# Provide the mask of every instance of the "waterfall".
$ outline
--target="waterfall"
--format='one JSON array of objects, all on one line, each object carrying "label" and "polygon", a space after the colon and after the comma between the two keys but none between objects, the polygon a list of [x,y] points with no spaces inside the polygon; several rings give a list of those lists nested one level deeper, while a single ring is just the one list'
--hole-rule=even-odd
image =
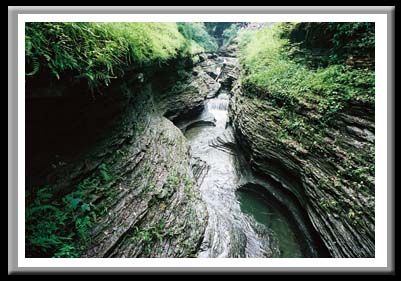
[{"label": "waterfall", "polygon": [[221,99],[217,98],[218,99],[213,99],[208,102],[207,107],[209,111],[212,110],[218,110],[227,111],[228,107],[228,100]]}]

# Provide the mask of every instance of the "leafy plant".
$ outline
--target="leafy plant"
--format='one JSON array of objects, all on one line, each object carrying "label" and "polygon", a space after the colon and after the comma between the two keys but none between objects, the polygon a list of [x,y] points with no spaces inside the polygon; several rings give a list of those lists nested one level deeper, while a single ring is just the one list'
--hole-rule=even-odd
[{"label": "leafy plant", "polygon": [[334,49],[338,49],[342,48],[348,51],[354,50],[363,51],[369,51],[374,50],[375,40],[375,27],[374,23],[368,22],[347,22],[345,23],[328,23],[328,29],[334,33],[331,39]]},{"label": "leafy plant", "polygon": [[284,23],[280,24],[280,34],[281,38],[289,39],[290,43],[285,46],[287,51],[293,59],[299,60],[311,67],[325,67],[330,64],[352,64],[359,61],[359,63],[361,58],[367,59],[371,65],[374,57],[375,37],[375,24],[371,22],[309,22],[305,23]]},{"label": "leafy plant", "polygon": [[236,37],[238,34],[240,27],[238,24],[234,23],[224,30],[222,34],[223,40],[223,46],[226,46],[233,42],[233,41]]},{"label": "leafy plant", "polygon": [[54,255],[55,258],[75,258],[79,257],[79,255],[77,249],[73,246],[69,244],[64,244]]},{"label": "leafy plant", "polygon": [[135,243],[141,242],[143,246],[143,255],[149,255],[153,247],[156,243],[161,243],[166,236],[173,235],[165,229],[165,221],[162,217],[154,226],[146,226],[142,228],[137,226],[133,227],[131,237],[130,239]]},{"label": "leafy plant", "polygon": [[99,167],[99,172],[102,180],[107,183],[108,182],[112,180],[113,178],[109,173],[109,169],[107,165],[108,164],[102,163]]},{"label": "leafy plant", "polygon": [[[342,109],[351,101],[356,101],[370,105],[374,105],[374,72],[369,69],[354,69],[345,65],[331,65],[325,68],[314,70],[291,60],[285,52],[285,46],[289,41],[280,37],[281,32],[280,25],[271,25],[253,35],[252,39],[246,38],[247,43],[240,43],[241,49],[241,63],[243,67],[242,84],[248,93],[275,100],[281,105],[309,104],[312,106],[316,106],[321,115],[329,119],[336,113]],[[240,41],[244,40],[243,36],[239,36]]]},{"label": "leafy plant", "polygon": [[38,257],[79,257],[82,250],[91,239],[90,230],[97,218],[96,213],[100,212],[91,201],[92,199],[91,192],[102,191],[101,182],[106,183],[113,179],[105,162],[99,166],[99,176],[91,179],[88,178],[81,181],[78,185],[76,190],[60,198],[55,194],[49,186],[42,187],[31,193],[27,192],[25,221],[26,229],[26,248],[27,256]]},{"label": "leafy plant", "polygon": [[179,31],[188,41],[187,45],[193,44],[192,41],[194,42],[206,50],[213,51],[217,50],[217,43],[215,39],[208,33],[205,27],[204,23],[198,22],[181,22],[176,24]]}]

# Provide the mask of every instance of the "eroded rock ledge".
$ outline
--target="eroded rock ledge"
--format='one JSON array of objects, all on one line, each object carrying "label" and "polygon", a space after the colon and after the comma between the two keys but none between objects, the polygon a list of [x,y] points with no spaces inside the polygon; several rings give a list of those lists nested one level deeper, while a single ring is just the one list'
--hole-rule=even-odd
[{"label": "eroded rock ledge", "polygon": [[154,116],[143,134],[131,145],[127,145],[113,166],[115,180],[103,200],[108,209],[105,215],[99,220],[98,224],[92,231],[93,241],[84,257],[183,257],[190,256],[196,253],[199,241],[202,237],[207,217],[206,211],[197,191],[196,180],[193,175],[189,160],[189,147],[179,129],[165,118]]},{"label": "eroded rock ledge", "polygon": [[[90,114],[82,114],[74,124],[90,121],[93,126],[99,126],[100,133],[90,142],[79,142],[79,152],[68,158],[68,152],[58,157],[63,164],[50,169],[44,178],[54,191],[62,196],[72,191],[85,180],[90,180],[99,176],[99,167],[107,167],[107,181],[102,181],[102,185],[91,188],[85,195],[97,210],[97,217],[90,232],[90,237],[83,247],[83,257],[195,257],[202,241],[207,222],[207,209],[200,196],[198,187],[208,168],[203,162],[191,157],[188,144],[180,129],[170,121],[185,120],[186,116],[200,111],[206,98],[217,94],[221,85],[205,72],[215,72],[214,64],[207,60],[207,56],[201,56],[197,67],[191,64],[174,62],[165,68],[147,69],[134,73],[123,81],[113,83],[113,87],[95,101],[82,105],[82,112],[90,109]],[[82,139],[93,134],[82,129]],[[111,110],[113,118],[103,118]],[[46,102],[44,98],[37,103]],[[76,152],[76,147],[69,150]]]},{"label": "eroded rock ledge", "polygon": [[[278,125],[273,118],[278,115],[280,109],[267,100],[263,100],[245,95],[239,84],[233,87],[229,111],[231,121],[239,143],[249,154],[248,160],[254,172],[262,177],[269,177],[278,181],[295,195],[306,210],[310,219],[333,257],[375,257],[374,232],[374,179],[358,169],[375,165],[371,161],[374,157],[374,121],[367,118],[371,114],[361,107],[349,108],[338,117],[329,128],[322,132],[324,136],[320,142],[315,144],[314,149],[306,150],[298,142],[285,140],[281,142],[277,139]],[[360,155],[368,156],[370,160],[361,163]],[[313,110],[301,112],[303,114],[313,114]]]}]

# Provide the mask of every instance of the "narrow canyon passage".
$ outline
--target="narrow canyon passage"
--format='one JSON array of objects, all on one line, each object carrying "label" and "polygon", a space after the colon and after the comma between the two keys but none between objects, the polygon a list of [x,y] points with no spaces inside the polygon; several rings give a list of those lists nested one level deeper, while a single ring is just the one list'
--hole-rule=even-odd
[{"label": "narrow canyon passage", "polygon": [[[203,180],[200,187],[202,198],[206,203],[209,217],[204,239],[200,250],[199,257],[305,257],[301,249],[302,239],[290,226],[291,223],[285,215],[272,204],[267,204],[263,199],[251,192],[238,190],[243,172],[238,157],[239,150],[227,144],[235,144],[234,131],[228,123],[228,107],[230,95],[228,90],[223,87],[217,97],[205,101],[205,108],[198,120],[214,120],[215,127],[210,125],[214,123],[195,123],[184,133],[191,147],[192,156],[197,157],[206,162],[208,166],[208,171]],[[219,139],[226,143],[220,143],[215,139]]]}]

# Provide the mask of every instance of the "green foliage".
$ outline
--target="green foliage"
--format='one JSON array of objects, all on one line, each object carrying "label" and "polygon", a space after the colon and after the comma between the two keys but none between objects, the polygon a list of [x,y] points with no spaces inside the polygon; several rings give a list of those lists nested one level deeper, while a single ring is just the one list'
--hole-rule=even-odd
[{"label": "green foliage", "polygon": [[[176,24],[179,31],[188,41],[188,46],[195,43],[200,46],[204,49],[208,51],[213,51],[217,50],[217,42],[206,30],[204,23],[198,22],[181,22]],[[202,49],[198,48],[199,52]],[[194,48],[193,46],[189,48]]]},{"label": "green foliage", "polygon": [[222,34],[223,40],[223,46],[226,46],[233,42],[233,41],[236,37],[238,34],[240,28],[239,25],[235,24],[231,24],[228,28],[224,30]]},{"label": "green foliage", "polygon": [[321,207],[327,211],[331,210],[329,209],[336,210],[337,210],[338,206],[338,202],[336,200],[332,199],[321,198],[319,202],[320,207]]},{"label": "green foliage", "polygon": [[334,33],[331,39],[332,44],[334,49],[343,49],[343,51],[349,51],[353,49],[357,49],[361,51],[374,50],[375,42],[375,27],[374,23],[368,22],[348,22],[344,23],[328,23],[328,29]]},{"label": "green foliage", "polygon": [[240,50],[244,50],[247,45],[248,45],[255,35],[256,31],[254,30],[249,30],[243,29],[245,30],[240,30],[237,35],[236,40],[238,41],[238,45]]},{"label": "green foliage", "polygon": [[38,257],[79,257],[81,251],[91,239],[89,231],[93,224],[97,219],[97,214],[99,210],[91,203],[93,199],[92,192],[104,190],[100,183],[107,183],[113,179],[106,164],[102,163],[98,169],[99,176],[92,179],[85,179],[79,183],[76,190],[60,198],[52,192],[51,188],[47,186],[38,189],[32,194],[27,193],[27,204],[25,221],[26,229],[26,250],[29,256]]},{"label": "green foliage", "polygon": [[[294,59],[289,51],[293,47],[298,49],[297,43],[290,42],[288,34],[292,32],[293,28],[299,26],[296,22],[284,24],[274,24],[256,32],[241,31],[238,36],[240,52],[240,62],[242,66],[241,81],[244,97],[254,105],[254,110],[261,123],[268,121],[270,129],[274,128],[277,143],[285,149],[290,149],[292,154],[297,153],[306,154],[312,151],[320,153],[325,157],[331,157],[327,160],[342,167],[338,174],[345,182],[334,179],[318,183],[322,189],[335,188],[341,185],[347,184],[362,194],[374,194],[374,144],[366,143],[358,150],[345,144],[346,139],[341,134],[333,136],[326,132],[332,132],[334,128],[340,132],[345,128],[338,128],[340,113],[349,114],[354,109],[356,114],[360,114],[360,108],[374,109],[375,101],[375,75],[374,70],[368,67],[360,67],[348,65],[337,60],[327,59],[330,63],[324,66],[310,68],[307,58],[299,59]],[[344,40],[341,36],[349,36],[346,38],[363,38],[372,37],[371,30],[363,35],[360,28],[370,26],[360,23],[351,24],[333,25],[337,32],[326,34],[329,40]],[[345,54],[356,53],[359,45],[352,41],[338,43],[339,46],[351,46]],[[346,155],[339,156],[339,147],[345,151]],[[329,207],[329,202],[322,202],[322,206]],[[372,40],[365,44],[372,48]],[[330,56],[334,52],[327,52],[324,56]],[[336,39],[333,34],[343,34]],[[363,50],[366,46],[361,46],[359,51]]]},{"label": "green foliage", "polygon": [[208,32],[210,34],[216,38],[218,38],[222,37],[223,34],[226,29],[230,27],[233,23],[229,22],[206,22],[205,25]]},{"label": "green foliage", "polygon": [[[269,26],[258,32],[251,39],[247,36],[248,43],[242,43],[241,60],[244,71],[242,78],[242,83],[247,92],[271,99],[281,105],[294,105],[299,104],[316,106],[320,114],[328,119],[351,101],[356,101],[370,105],[374,105],[374,83],[375,79],[374,72],[369,69],[355,69],[345,65],[332,65],[314,70],[291,60],[286,53],[284,46],[289,44],[287,39],[280,38],[280,25]],[[239,36],[240,40],[245,37]]]},{"label": "green foliage", "polygon": [[110,174],[109,172],[109,168],[108,168],[107,164],[103,163],[100,165],[99,166],[99,171],[101,178],[105,183],[109,182],[114,179],[113,178]]},{"label": "green foliage", "polygon": [[137,226],[134,226],[131,232],[130,238],[132,242],[137,243],[141,243],[143,246],[143,254],[146,255],[150,254],[153,247],[156,243],[161,243],[164,237],[173,235],[174,234],[166,229],[165,221],[162,217],[155,225],[151,226],[146,226],[141,228]]},{"label": "green foliage", "polygon": [[213,37],[214,37],[219,47],[224,46],[226,46],[232,42],[232,41],[236,36],[241,26],[246,26],[247,24],[248,23],[240,22],[205,22],[204,24],[208,33]]},{"label": "green foliage", "polygon": [[46,22],[26,23],[25,45],[27,69],[27,77],[32,76],[41,71],[49,71],[56,79],[61,79],[62,74],[67,71],[71,71],[76,79],[85,79],[91,89],[101,86],[108,86],[112,79],[123,76],[125,68],[129,65],[141,65],[153,63],[162,63],[183,53],[187,52],[184,37],[179,33],[175,23],[114,23],[62,22],[58,23]]},{"label": "green foliage", "polygon": [[284,23],[280,24],[280,37],[285,38],[290,40],[290,44],[286,46],[287,50],[293,58],[297,58],[302,60],[311,66],[326,66],[334,63],[341,64],[346,62],[349,64],[362,58],[372,61],[374,57],[375,37],[375,27],[374,23],[368,22],[318,22],[316,23]]},{"label": "green foliage", "polygon": [[64,244],[54,255],[55,258],[78,258],[79,256],[77,249],[73,246],[69,244]]},{"label": "green foliage", "polygon": [[[214,51],[219,47],[213,35],[222,36],[224,30],[232,24],[228,23],[218,23],[213,26],[198,22],[180,23],[169,23],[109,22],[105,23],[89,22],[32,22],[25,25],[26,77],[30,79],[33,76],[41,74],[50,75],[60,80],[66,72],[76,80],[86,81],[91,90],[104,86],[108,86],[112,80],[123,76],[128,67],[135,67],[157,63],[161,64],[178,57],[190,57],[205,50]],[[234,26],[223,34],[228,40],[234,35]],[[210,35],[207,30],[212,31]]]},{"label": "green foliage", "polygon": [[35,256],[73,257],[78,257],[78,253],[76,240],[84,241],[88,239],[88,227],[92,226],[91,215],[91,208],[93,205],[83,200],[81,191],[74,192],[65,196],[61,200],[57,200],[50,192],[49,187],[42,187],[35,192],[33,202],[28,207],[26,211],[26,248],[30,255]]}]

